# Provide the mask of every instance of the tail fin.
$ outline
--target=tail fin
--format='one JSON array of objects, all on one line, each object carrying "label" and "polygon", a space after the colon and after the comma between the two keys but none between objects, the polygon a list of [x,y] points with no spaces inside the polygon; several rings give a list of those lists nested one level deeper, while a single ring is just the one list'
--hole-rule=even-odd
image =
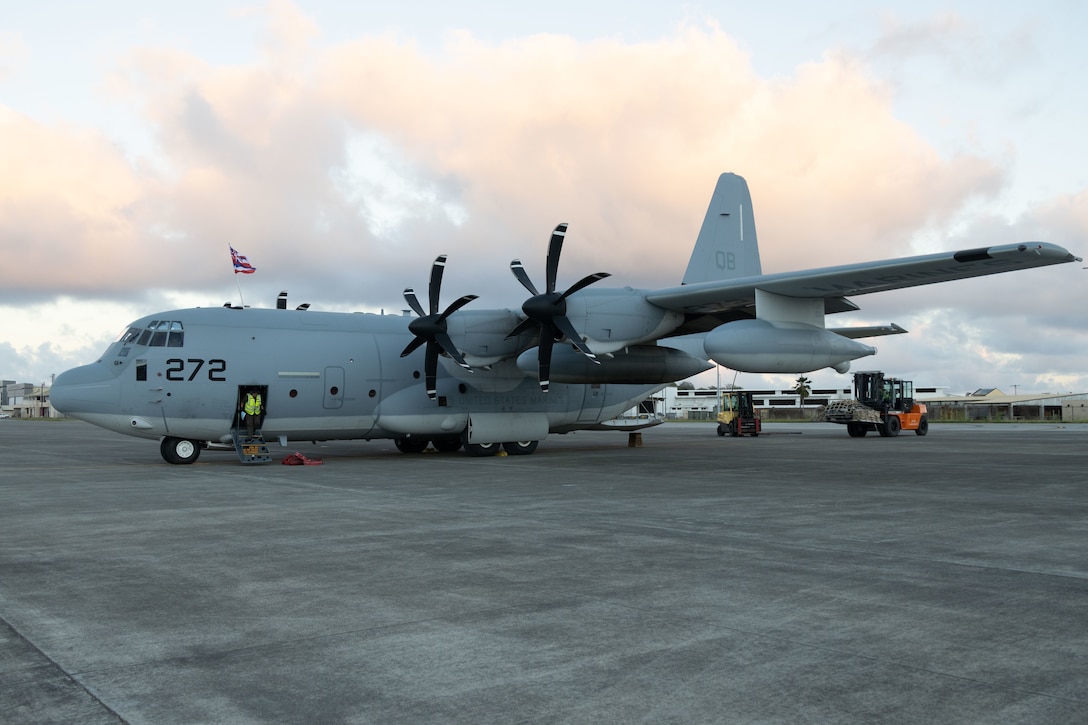
[{"label": "tail fin", "polygon": [[723,173],[719,178],[682,282],[686,284],[761,275],[761,268],[751,198],[746,181],[740,176],[730,173]]}]

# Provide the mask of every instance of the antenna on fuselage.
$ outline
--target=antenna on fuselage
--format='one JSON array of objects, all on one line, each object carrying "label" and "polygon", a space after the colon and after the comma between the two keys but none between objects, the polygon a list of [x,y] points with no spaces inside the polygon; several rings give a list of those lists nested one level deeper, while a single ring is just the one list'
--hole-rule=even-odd
[{"label": "antenna on fuselage", "polygon": [[287,291],[281,291],[277,298],[277,303],[276,308],[280,310],[287,310],[287,299],[288,295]]}]

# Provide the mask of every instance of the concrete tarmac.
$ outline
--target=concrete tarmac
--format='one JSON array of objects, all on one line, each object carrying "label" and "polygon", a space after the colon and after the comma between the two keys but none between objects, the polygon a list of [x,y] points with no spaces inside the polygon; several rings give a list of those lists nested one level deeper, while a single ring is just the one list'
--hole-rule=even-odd
[{"label": "concrete tarmac", "polygon": [[[917,722],[1063,723],[1088,721],[1088,425],[933,425],[928,436],[848,438],[844,427],[827,424],[769,424],[760,438],[718,438],[712,424],[668,424],[643,432],[643,447],[629,448],[625,433],[581,433],[549,437],[534,455],[471,459],[461,454],[402,455],[387,441],[272,446],[276,464],[243,467],[232,453],[205,452],[194,466],[164,464],[156,443],[105,432],[81,422],[0,421],[0,723],[344,723]],[[325,464],[293,467],[277,463],[295,449]]]}]

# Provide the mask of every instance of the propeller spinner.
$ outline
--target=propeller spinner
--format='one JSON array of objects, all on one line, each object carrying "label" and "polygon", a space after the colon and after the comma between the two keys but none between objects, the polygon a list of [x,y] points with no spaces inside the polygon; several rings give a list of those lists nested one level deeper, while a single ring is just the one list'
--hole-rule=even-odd
[{"label": "propeller spinner", "polygon": [[595,363],[600,364],[595,355],[584,342],[566,315],[566,299],[574,293],[601,279],[608,277],[610,273],[594,273],[583,278],[563,292],[555,292],[559,260],[567,228],[565,223],[557,226],[551,236],[546,262],[546,288],[544,293],[540,293],[529,278],[520,260],[513,260],[510,266],[514,275],[533,296],[523,303],[522,310],[527,317],[506,338],[512,338],[532,328],[540,327],[538,351],[538,376],[541,389],[545,392],[549,390],[550,366],[554,341],[566,338],[580,352]]},{"label": "propeller spinner", "polygon": [[415,336],[402,352],[400,357],[405,357],[425,344],[425,379],[428,397],[433,400],[437,397],[436,385],[438,357],[441,351],[466,370],[471,370],[447,333],[447,319],[451,314],[476,298],[476,295],[465,295],[454,301],[439,315],[438,311],[442,277],[447,257],[441,254],[435,261],[432,267],[428,293],[429,301],[429,313],[425,313],[412,288],[404,289],[404,298],[419,317],[410,322],[409,330]]}]

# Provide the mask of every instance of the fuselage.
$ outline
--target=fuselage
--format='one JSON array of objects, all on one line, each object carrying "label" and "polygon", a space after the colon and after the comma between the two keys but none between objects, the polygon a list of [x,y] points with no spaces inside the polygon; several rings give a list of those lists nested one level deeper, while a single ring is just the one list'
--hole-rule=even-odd
[{"label": "fuselage", "polygon": [[623,413],[661,385],[556,384],[546,394],[512,359],[469,372],[442,360],[436,400],[428,399],[423,380],[423,351],[400,357],[410,335],[407,317],[369,314],[223,307],[176,310],[140,318],[95,362],[58,375],[52,390],[53,404],[63,413],[118,432],[144,438],[169,437],[224,444],[231,441],[242,391],[258,386],[265,394],[264,438],[311,440],[389,438],[463,435],[476,421],[476,439],[522,440],[534,432],[559,432],[594,427]]}]

